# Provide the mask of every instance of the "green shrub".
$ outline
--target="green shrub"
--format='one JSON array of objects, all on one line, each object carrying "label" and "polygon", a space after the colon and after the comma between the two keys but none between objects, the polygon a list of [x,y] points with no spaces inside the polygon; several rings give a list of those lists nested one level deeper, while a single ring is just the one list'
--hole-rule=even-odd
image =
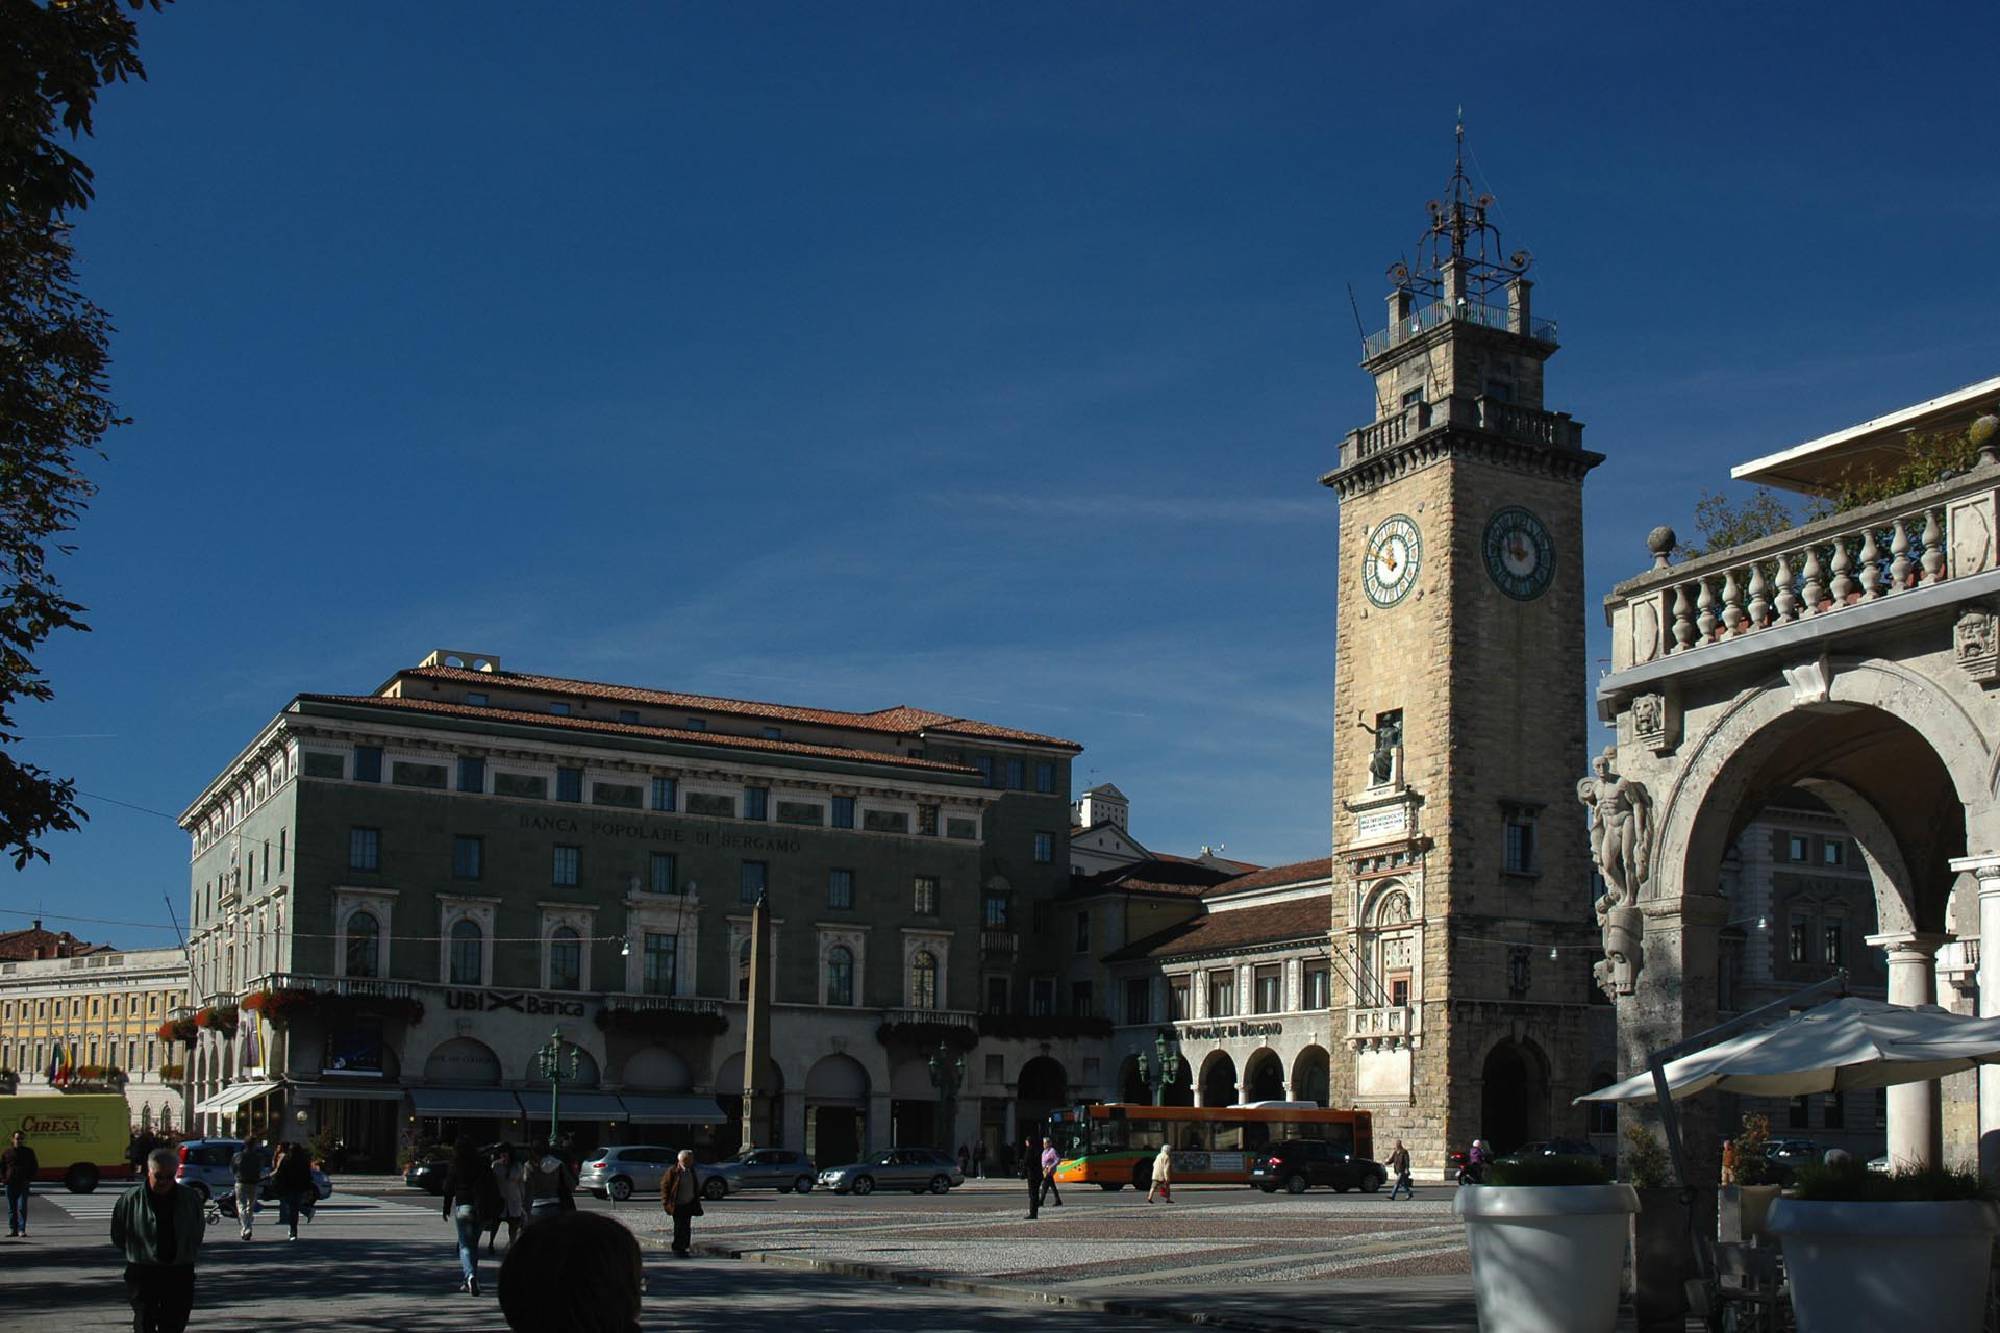
[{"label": "green shrub", "polygon": [[1872,1172],[1860,1161],[1851,1160],[1834,1164],[1809,1164],[1798,1167],[1791,1193],[1801,1201],[1890,1203],[1905,1202],[1996,1201],[2000,1195],[1977,1171],[1939,1167],[1903,1170],[1890,1175]]},{"label": "green shrub", "polygon": [[1573,1157],[1548,1156],[1515,1161],[1496,1161],[1488,1169],[1486,1184],[1501,1186],[1554,1186],[1599,1185],[1609,1183],[1609,1178],[1601,1163]]},{"label": "green shrub", "polygon": [[1624,1134],[1625,1146],[1623,1157],[1624,1174],[1628,1183],[1640,1188],[1664,1187],[1670,1183],[1672,1172],[1671,1158],[1666,1149],[1646,1126],[1636,1122],[1628,1126]]}]

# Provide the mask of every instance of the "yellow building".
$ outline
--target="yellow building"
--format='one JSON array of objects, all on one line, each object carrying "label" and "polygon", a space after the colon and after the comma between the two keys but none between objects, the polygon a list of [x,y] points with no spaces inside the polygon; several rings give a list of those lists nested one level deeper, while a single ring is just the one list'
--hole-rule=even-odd
[{"label": "yellow building", "polygon": [[187,1001],[188,961],[182,949],[113,950],[42,930],[39,920],[32,929],[0,936],[6,953],[25,957],[0,957],[0,1071],[0,1091],[41,1091],[47,1089],[50,1064],[58,1045],[73,1050],[79,1068],[112,1072],[98,1076],[126,1094],[134,1128],[177,1130],[187,1126],[183,1090],[184,1047],[159,1037],[159,1028]]}]

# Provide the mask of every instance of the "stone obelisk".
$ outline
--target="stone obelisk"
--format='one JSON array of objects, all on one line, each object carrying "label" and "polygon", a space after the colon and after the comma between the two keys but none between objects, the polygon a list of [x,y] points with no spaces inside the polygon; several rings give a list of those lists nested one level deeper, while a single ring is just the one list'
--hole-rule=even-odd
[{"label": "stone obelisk", "polygon": [[757,1148],[769,1137],[768,1117],[760,1134],[759,1113],[765,1099],[776,1090],[762,1087],[764,1071],[772,1064],[770,1023],[771,1019],[771,921],[767,894],[760,894],[751,915],[751,948],[748,984],[746,1045],[744,1049],[741,1121],[741,1150]]}]

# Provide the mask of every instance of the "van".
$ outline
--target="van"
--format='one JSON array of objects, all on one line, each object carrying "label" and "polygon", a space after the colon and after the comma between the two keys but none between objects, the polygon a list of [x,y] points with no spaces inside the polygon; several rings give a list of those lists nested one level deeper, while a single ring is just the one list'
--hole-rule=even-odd
[{"label": "van", "polygon": [[10,1143],[13,1132],[22,1132],[26,1145],[35,1151],[40,1167],[37,1180],[63,1182],[72,1193],[90,1193],[102,1178],[129,1179],[135,1174],[126,1156],[131,1142],[130,1111],[123,1094],[53,1094],[0,1095],[0,1143]]}]

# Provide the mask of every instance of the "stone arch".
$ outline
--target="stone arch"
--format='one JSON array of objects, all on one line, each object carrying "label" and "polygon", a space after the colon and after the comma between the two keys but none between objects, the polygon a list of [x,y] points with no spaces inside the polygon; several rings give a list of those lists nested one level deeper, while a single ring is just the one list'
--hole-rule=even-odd
[{"label": "stone arch", "polygon": [[1253,1052],[1244,1063],[1242,1100],[1246,1102],[1286,1100],[1287,1096],[1284,1061],[1276,1052],[1267,1047]]},{"label": "stone arch", "polygon": [[1316,1045],[1309,1045],[1294,1058],[1292,1076],[1292,1095],[1294,1100],[1317,1102],[1321,1106],[1330,1106],[1330,1055],[1325,1049]]},{"label": "stone arch", "polygon": [[1151,1102],[1152,1095],[1151,1090],[1140,1077],[1137,1054],[1124,1057],[1119,1070],[1117,1100],[1125,1103],[1146,1104]]},{"label": "stone arch", "polygon": [[[716,1071],[713,1085],[718,1095],[740,1097],[744,1083],[744,1054],[740,1049],[722,1060]],[[783,1089],[786,1083],[780,1067],[771,1057],[765,1057],[765,1079],[760,1081],[760,1091],[765,1085],[775,1092]]]},{"label": "stone arch", "polygon": [[1389,878],[1377,885],[1368,897],[1364,910],[1363,919],[1371,929],[1391,929],[1408,923],[1417,915],[1409,887],[1401,878]]},{"label": "stone arch", "polygon": [[1529,1038],[1502,1036],[1490,1045],[1480,1067],[1480,1116],[1477,1136],[1486,1139],[1495,1153],[1505,1154],[1529,1140],[1548,1137],[1550,1120],[1550,1064],[1540,1046]]},{"label": "stone arch", "polygon": [[502,1064],[497,1054],[488,1045],[474,1038],[461,1036],[446,1040],[433,1049],[426,1058],[424,1066],[424,1082],[465,1086],[498,1086],[502,1081]]},{"label": "stone arch", "polygon": [[867,1070],[856,1060],[844,1054],[836,1053],[824,1056],[809,1069],[805,1084],[805,1096],[809,1103],[866,1106],[871,1084]]},{"label": "stone arch", "polygon": [[1237,1073],[1234,1060],[1226,1051],[1213,1050],[1202,1061],[1198,1085],[1200,1092],[1200,1104],[1204,1106],[1228,1106],[1237,1102]]},{"label": "stone arch", "polygon": [[680,1056],[663,1046],[654,1043],[627,1056],[621,1068],[622,1085],[630,1088],[664,1092],[685,1092],[692,1087],[692,1077],[687,1064]]}]

